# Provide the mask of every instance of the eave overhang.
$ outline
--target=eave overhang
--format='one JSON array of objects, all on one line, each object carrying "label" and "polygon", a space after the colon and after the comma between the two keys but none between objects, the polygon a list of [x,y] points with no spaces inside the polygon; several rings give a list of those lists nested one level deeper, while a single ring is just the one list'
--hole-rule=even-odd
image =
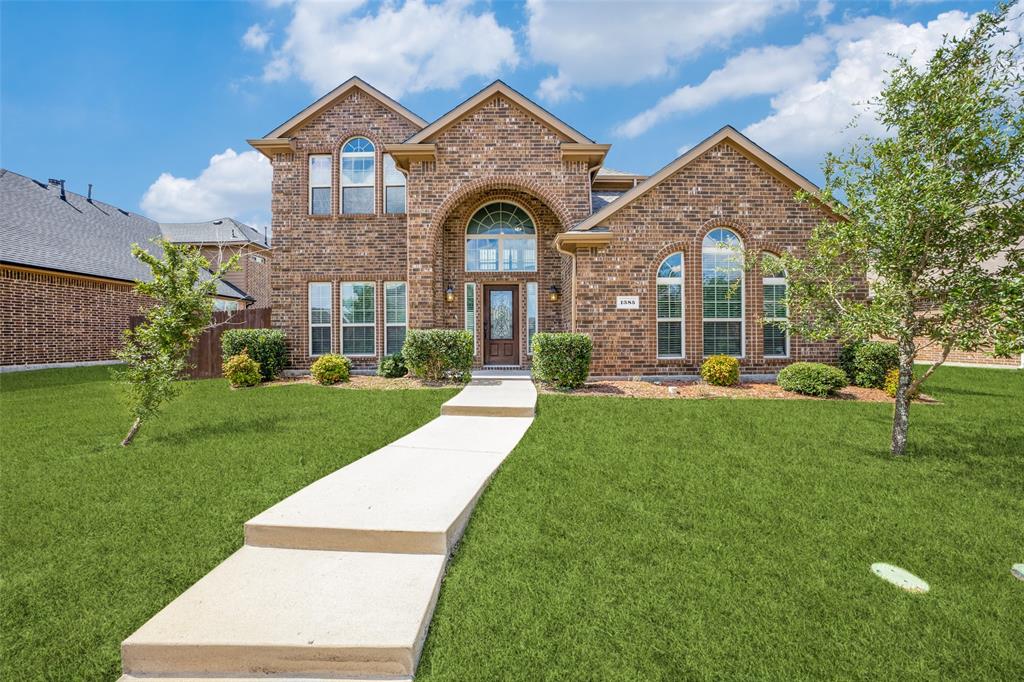
[{"label": "eave overhang", "polygon": [[385,152],[393,157],[397,167],[408,172],[411,163],[417,161],[435,161],[436,145],[432,143],[399,143],[385,145]]},{"label": "eave overhang", "polygon": [[564,254],[573,255],[579,247],[591,247],[600,248],[608,245],[614,237],[614,233],[606,230],[580,231],[571,231],[559,233],[555,236],[554,243],[556,250]]},{"label": "eave overhang", "polygon": [[295,150],[291,138],[255,138],[247,140],[247,143],[268,157],[272,159],[275,154],[280,153],[289,153]]},{"label": "eave overhang", "polygon": [[561,150],[561,157],[563,161],[582,161],[587,163],[589,168],[593,168],[601,165],[611,146],[610,144],[564,142],[560,144]]}]

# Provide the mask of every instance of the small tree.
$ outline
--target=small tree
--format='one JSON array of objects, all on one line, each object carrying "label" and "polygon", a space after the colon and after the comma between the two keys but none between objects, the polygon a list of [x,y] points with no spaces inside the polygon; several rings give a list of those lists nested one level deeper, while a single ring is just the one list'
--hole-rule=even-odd
[{"label": "small tree", "polygon": [[212,318],[212,302],[219,281],[237,262],[237,255],[221,264],[217,271],[209,274],[209,264],[196,247],[159,240],[153,241],[162,251],[162,257],[158,258],[136,244],[132,244],[132,255],[151,268],[152,277],[150,281],[136,283],[135,290],[156,303],[145,311],[145,322],[124,333],[122,347],[115,356],[125,364],[115,375],[123,390],[129,410],[134,420],[121,445],[130,445],[142,423],[156,414],[162,405],[177,394],[180,386],[176,381],[185,369],[189,352]]},{"label": "small tree", "polygon": [[[791,326],[797,334],[816,340],[839,337],[842,341],[878,337],[895,342],[899,351],[899,375],[891,437],[892,455],[905,453],[909,419],[909,398],[953,350],[991,349],[1003,356],[1024,351],[1024,211],[1020,202],[1024,180],[1024,68],[1019,37],[1006,30],[1010,6],[1003,5],[993,14],[980,12],[972,30],[962,38],[948,38],[921,70],[904,57],[890,73],[882,93],[870,103],[887,135],[862,138],[840,156],[828,155],[825,164],[825,186],[820,198],[838,215],[823,222],[815,231],[804,256],[766,257],[766,269],[786,268]],[[937,347],[940,357],[915,379],[912,367],[921,350]],[[870,283],[870,295],[864,289],[865,279]]]}]

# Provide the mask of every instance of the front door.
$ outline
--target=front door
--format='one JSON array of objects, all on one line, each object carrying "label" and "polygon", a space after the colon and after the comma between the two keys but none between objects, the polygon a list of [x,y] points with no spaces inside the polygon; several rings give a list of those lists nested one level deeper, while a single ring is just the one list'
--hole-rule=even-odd
[{"label": "front door", "polygon": [[519,365],[518,287],[506,285],[489,285],[484,287],[484,365]]}]

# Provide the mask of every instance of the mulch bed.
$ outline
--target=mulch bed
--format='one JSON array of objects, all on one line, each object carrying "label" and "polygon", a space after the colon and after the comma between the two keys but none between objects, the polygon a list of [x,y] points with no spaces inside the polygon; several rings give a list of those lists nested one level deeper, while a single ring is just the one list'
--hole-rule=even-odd
[{"label": "mulch bed", "polygon": [[[387,378],[374,375],[350,375],[350,381],[329,386],[328,388],[353,389],[390,390],[425,389],[437,389],[461,387],[461,384],[428,382],[414,377]],[[317,384],[310,376],[301,376],[299,377],[281,378],[261,385],[266,386],[273,386],[299,384]]]},{"label": "mulch bed", "polygon": [[[837,396],[830,398],[819,398],[785,391],[773,383],[759,382],[742,383],[733,387],[720,387],[701,382],[620,380],[588,381],[583,387],[570,391],[558,390],[546,385],[537,385],[540,393],[612,397],[655,398],[712,399],[718,398],[738,399],[835,400],[847,400],[869,402],[894,402],[883,390],[850,386],[840,391]],[[931,403],[938,402],[923,394],[914,402]]]}]

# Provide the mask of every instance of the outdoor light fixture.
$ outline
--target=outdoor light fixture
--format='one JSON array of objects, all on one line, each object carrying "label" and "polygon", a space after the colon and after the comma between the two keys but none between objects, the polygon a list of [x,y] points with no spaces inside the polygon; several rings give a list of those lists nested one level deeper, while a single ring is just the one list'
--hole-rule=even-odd
[{"label": "outdoor light fixture", "polygon": [[455,292],[453,286],[449,285],[446,290],[445,293],[446,300],[449,302],[455,301]]},{"label": "outdoor light fixture", "polygon": [[560,289],[555,285],[551,285],[549,292],[549,301],[555,302],[559,300],[560,294]]}]

